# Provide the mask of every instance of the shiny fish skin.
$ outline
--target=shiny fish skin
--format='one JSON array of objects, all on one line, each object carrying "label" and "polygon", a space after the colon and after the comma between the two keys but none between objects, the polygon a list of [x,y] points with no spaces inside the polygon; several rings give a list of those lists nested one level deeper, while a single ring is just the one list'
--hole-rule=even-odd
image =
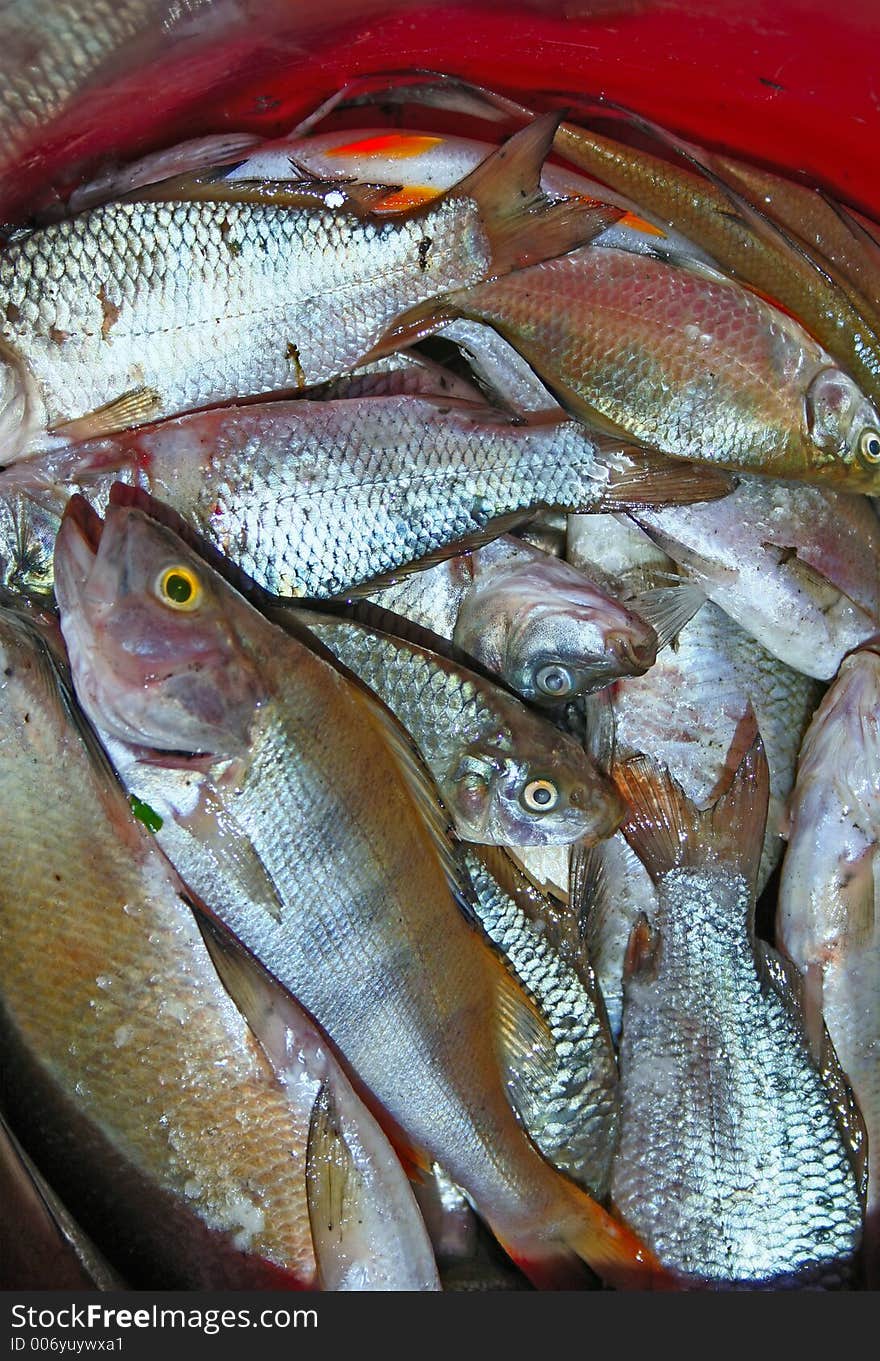
[{"label": "shiny fish skin", "polygon": [[880,799],[877,782],[880,711],[880,655],[869,646],[849,654],[815,714],[801,750],[795,787],[790,797],[788,843],[780,886],[776,927],[780,946],[806,977],[815,1008],[820,1009],[867,1126],[869,1179],[865,1244],[866,1284],[875,1289],[880,1283],[880,914],[877,909],[880,874],[876,849],[880,835]]},{"label": "shiny fish skin", "polygon": [[577,509],[601,504],[662,499],[671,486],[680,497],[691,480],[678,484],[676,471],[644,470],[637,455],[598,452],[586,432],[574,422],[537,429],[507,423],[486,409],[416,396],[343,401],[274,403],[195,414],[122,438],[102,440],[42,462],[35,460],[10,468],[4,478],[6,486],[28,485],[17,480],[46,477],[64,502],[69,483],[103,506],[115,475],[145,487],[177,512],[261,586],[275,595],[327,598],[401,567],[467,536],[482,534],[493,518],[528,512],[541,502]]},{"label": "shiny fish skin", "polygon": [[[113,204],[39,231],[8,248],[0,261],[0,300],[5,311],[0,336],[25,368],[33,404],[18,447],[4,411],[5,461],[46,441],[41,431],[84,416],[138,388],[158,394],[145,418],[151,420],[234,398],[304,387],[336,376],[356,364],[401,310],[444,289],[482,279],[490,265],[489,247],[474,203],[449,199],[418,221],[363,222],[338,213],[252,204],[190,202]],[[428,240],[428,267],[421,268],[419,249]]]},{"label": "shiny fish skin", "polygon": [[646,676],[625,680],[615,687],[613,701],[617,746],[620,755],[649,754],[666,766],[696,806],[705,808],[723,792],[739,753],[730,751],[736,730],[750,706],[755,710],[769,767],[770,799],[759,879],[759,893],[783,853],[782,831],[786,800],[793,785],[800,742],[820,694],[820,687],[767,653],[718,608],[708,602],[678,636],[677,647],[664,650]]},{"label": "shiny fish skin", "polygon": [[493,324],[524,356],[558,399],[586,422],[681,458],[705,460],[743,471],[825,483],[841,490],[870,492],[880,487],[876,463],[862,454],[865,437],[880,434],[880,417],[856,386],[799,324],[760,298],[712,271],[618,250],[589,247],[474,288],[449,300],[450,313]]},{"label": "shiny fish skin", "polygon": [[[681,1273],[684,1282],[718,1288],[784,1288],[842,1284],[850,1274],[861,1237],[862,1209],[855,1170],[838,1125],[829,1093],[812,1056],[803,1027],[771,978],[753,931],[754,898],[744,838],[761,844],[745,821],[760,815],[760,747],[753,746],[741,765],[728,799],[701,817],[668,778],[658,790],[658,766],[636,763],[647,790],[625,832],[649,862],[659,890],[655,927],[636,926],[629,947],[620,1056],[621,1090],[621,1138],[613,1172],[612,1197],[617,1208],[641,1230],[665,1264]],[[655,812],[652,790],[663,800],[663,812]],[[632,777],[621,786],[632,794]]]},{"label": "shiny fish skin", "polygon": [[807,486],[747,478],[717,507],[637,512],[634,519],[720,607],[768,651],[792,668],[824,681],[834,676],[845,653],[874,635],[880,620],[880,528],[867,500]]},{"label": "shiny fish skin", "polygon": [[[397,729],[327,663],[264,619],[164,527],[128,506],[112,504],[102,530],[80,501],[71,503],[56,546],[56,587],[78,692],[111,748],[122,777],[165,816],[159,843],[215,911],[313,1015],[419,1156],[439,1163],[468,1194],[503,1243],[536,1281],[583,1279],[571,1252],[585,1255],[610,1281],[653,1282],[653,1261],[628,1231],[541,1159],[517,1123],[504,1090],[497,1048],[503,1021],[519,1015],[524,998],[462,915],[450,891],[448,842],[419,815],[433,806],[422,788],[418,807],[388,744]],[[180,614],[163,606],[154,583],[168,557],[194,574],[201,591],[197,611]],[[122,739],[129,733],[138,745],[214,752],[207,769],[137,765]],[[131,628],[139,639],[137,659],[124,645]],[[165,658],[157,676],[151,650]]]},{"label": "shiny fish skin", "polygon": [[[426,570],[413,573],[375,595],[376,601],[450,640],[489,669],[498,673],[510,687],[530,702],[551,705],[603,686],[618,676],[639,673],[654,663],[657,639],[651,627],[582,574],[519,539],[504,536],[460,558],[452,558]],[[544,668],[558,668],[565,685],[561,696],[543,682]]]},{"label": "shiny fish skin", "polygon": [[20,1127],[35,1130],[58,1190],[100,1245],[109,1246],[127,1277],[189,1289],[311,1283],[315,1269],[305,1201],[304,1171],[308,1118],[294,1113],[210,963],[191,911],[180,899],[177,881],[72,723],[42,645],[30,627],[4,611],[0,616],[5,677],[0,693],[4,736],[0,774],[3,806],[0,983],[4,1021],[5,1098]]},{"label": "shiny fish skin", "polygon": [[[379,695],[415,740],[463,839],[484,844],[562,845],[585,839],[591,842],[611,833],[623,811],[611,784],[601,775],[579,743],[480,675],[431,651],[356,622],[301,612],[297,617],[343,665]],[[551,799],[545,811],[531,796],[532,785]]]},{"label": "shiny fish skin", "polygon": [[565,926],[565,909],[536,891],[525,877],[511,868],[506,887],[492,874],[493,861],[485,862],[476,853],[468,853],[464,859],[475,894],[475,912],[481,926],[538,1006],[552,1033],[556,1061],[552,1074],[542,1071],[526,1085],[514,1075],[511,1097],[533,1141],[548,1160],[601,1200],[607,1193],[618,1130],[617,1067],[602,998],[588,960],[581,955]]}]

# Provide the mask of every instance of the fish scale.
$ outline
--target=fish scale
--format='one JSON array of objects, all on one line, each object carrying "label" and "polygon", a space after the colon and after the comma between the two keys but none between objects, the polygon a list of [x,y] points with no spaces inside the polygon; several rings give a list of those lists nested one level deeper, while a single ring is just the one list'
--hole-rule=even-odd
[{"label": "fish scale", "polygon": [[617,1075],[616,1062],[601,998],[589,964],[581,960],[576,967],[552,933],[550,900],[531,889],[530,913],[503,888],[474,853],[464,859],[477,898],[474,909],[487,936],[497,946],[546,1019],[553,1039],[556,1062],[553,1074],[544,1074],[542,1082],[518,1086],[512,1098],[534,1142],[549,1161],[601,1199],[607,1192],[618,1129]]},{"label": "fish scale", "polygon": [[[742,882],[718,872],[701,874],[691,869],[672,871],[661,882],[655,925],[661,939],[659,967],[654,978],[627,980],[620,1057],[622,1080],[622,1135],[614,1172],[613,1197],[618,1209],[647,1235],[663,1261],[695,1276],[729,1282],[742,1281],[801,1284],[811,1276],[832,1281],[847,1274],[833,1259],[850,1257],[859,1243],[860,1215],[853,1174],[829,1107],[826,1089],[808,1057],[804,1040],[773,991],[763,987],[744,940],[751,899]],[[772,1206],[763,1205],[763,1188],[772,1188]]]},{"label": "fish scale", "polygon": [[868,433],[880,436],[880,417],[850,379],[798,323],[751,292],[706,267],[616,249],[590,247],[546,261],[451,298],[445,314],[489,322],[515,346],[559,399],[588,423],[620,433],[676,457],[700,459],[756,473],[840,484],[841,490],[870,491],[878,480],[874,458],[862,460],[862,441]]},{"label": "fish scale", "polygon": [[39,392],[40,420],[50,427],[80,418],[140,388],[151,394],[150,419],[243,396],[302,387],[334,376],[355,365],[401,310],[446,288],[467,285],[485,276],[491,256],[476,204],[465,198],[442,200],[424,219],[361,221],[352,215],[263,204],[189,202],[108,204],[74,219],[43,228],[8,248],[0,262],[0,335]]}]

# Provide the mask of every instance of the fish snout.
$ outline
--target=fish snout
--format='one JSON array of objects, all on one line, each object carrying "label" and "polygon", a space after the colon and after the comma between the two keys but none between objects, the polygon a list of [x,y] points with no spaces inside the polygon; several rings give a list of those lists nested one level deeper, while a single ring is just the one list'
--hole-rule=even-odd
[{"label": "fish snout", "polygon": [[627,632],[618,632],[606,635],[606,649],[614,657],[618,674],[644,674],[656,661],[656,641],[648,638],[640,639]]}]

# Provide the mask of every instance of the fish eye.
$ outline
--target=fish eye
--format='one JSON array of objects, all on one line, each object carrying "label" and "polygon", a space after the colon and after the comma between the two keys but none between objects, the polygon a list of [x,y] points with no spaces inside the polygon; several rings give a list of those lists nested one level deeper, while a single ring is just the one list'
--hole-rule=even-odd
[{"label": "fish eye", "polygon": [[157,580],[156,591],[161,601],[176,610],[189,611],[196,609],[200,603],[203,594],[200,582],[196,574],[186,566],[177,565],[164,569]]},{"label": "fish eye", "polygon": [[555,808],[559,800],[559,792],[557,786],[548,779],[537,779],[530,782],[524,789],[522,798],[523,802],[528,809],[535,812],[548,812]]},{"label": "fish eye", "polygon": [[575,680],[571,672],[561,664],[551,663],[542,667],[537,671],[535,679],[536,687],[544,695],[555,699],[565,698],[572,693],[575,687]]},{"label": "fish eye", "polygon": [[870,465],[880,464],[880,432],[872,429],[867,429],[860,435],[858,448],[861,458]]}]

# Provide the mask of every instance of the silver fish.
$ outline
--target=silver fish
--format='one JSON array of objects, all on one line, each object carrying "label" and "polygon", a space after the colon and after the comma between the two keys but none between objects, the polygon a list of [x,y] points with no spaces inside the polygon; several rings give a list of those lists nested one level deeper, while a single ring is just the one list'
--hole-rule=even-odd
[{"label": "silver fish", "polygon": [[880,1287],[880,913],[876,910],[880,885],[880,796],[877,773],[880,768],[880,657],[876,645],[861,648],[845,657],[838,674],[815,713],[801,749],[795,786],[789,799],[788,842],[780,886],[776,927],[780,946],[805,977],[813,1018],[824,1019],[866,1122],[868,1143],[868,1198],[865,1237],[866,1285]]},{"label": "silver fish", "polygon": [[699,585],[704,592],[772,654],[794,668],[823,681],[832,678],[846,652],[875,634],[880,618],[880,530],[867,498],[773,480],[743,478],[736,490],[718,507],[637,512],[636,521]]},{"label": "silver fish", "polygon": [[615,830],[623,811],[612,787],[577,741],[478,673],[417,643],[356,621],[297,610],[295,617],[350,671],[379,696],[412,735],[464,840],[486,844],[547,845],[597,840]]},{"label": "silver fish", "polygon": [[615,1205],[645,1234],[660,1258],[688,1284],[718,1288],[777,1288],[841,1284],[851,1276],[862,1233],[860,1178],[838,1108],[844,1083],[830,1047],[821,1060],[814,1060],[799,1008],[795,981],[753,936],[754,884],[762,842],[768,783],[760,739],[753,738],[726,795],[701,814],[668,774],[644,756],[617,767],[618,781],[632,808],[623,829],[657,883],[658,907],[653,927],[642,918],[633,929],[627,954],[621,1046],[621,1138],[613,1173],[612,1194]]},{"label": "silver fish", "polygon": [[[470,899],[431,785],[395,721],[305,645],[269,623],[168,529],[117,498],[102,523],[81,499],[70,502],[56,545],[56,589],[78,694],[132,791],[163,818],[158,842],[199,894],[314,1017],[422,1160],[443,1166],[535,1282],[581,1281],[580,1255],[618,1283],[653,1283],[653,1260],[629,1231],[542,1159],[518,1124],[506,1094],[501,1068],[550,1038],[529,999],[456,906]],[[154,750],[150,764],[137,760],[145,745]],[[179,759],[181,750],[203,754],[190,763]]]},{"label": "silver fish", "polygon": [[512,689],[534,704],[557,705],[608,683],[618,676],[642,673],[655,661],[657,641],[653,627],[581,573],[518,539],[504,536],[462,557],[452,558],[393,583],[374,598],[380,603],[447,638],[490,670],[498,673]]},{"label": "silver fish", "polygon": [[340,594],[438,551],[447,556],[452,542],[494,535],[493,520],[501,533],[511,519],[527,519],[541,503],[572,509],[651,502],[725,494],[729,484],[712,472],[616,449],[602,452],[580,426],[567,421],[534,427],[509,422],[488,408],[437,398],[401,396],[344,401],[271,403],[199,413],[152,428],[8,468],[1,485],[63,506],[72,490],[81,490],[102,509],[115,476],[143,487],[168,504],[258,584],[274,595],[324,597]]},{"label": "silver fish", "polygon": [[174,182],[148,191],[156,200],[106,204],[13,241],[0,259],[0,434],[5,462],[53,444],[53,439],[85,439],[235,398],[297,390],[337,376],[361,362],[402,309],[451,287],[471,284],[535,257],[570,249],[617,215],[617,210],[547,200],[537,183],[557,120],[551,116],[516,134],[465,181],[437,202],[387,220],[360,210],[344,188]]}]

